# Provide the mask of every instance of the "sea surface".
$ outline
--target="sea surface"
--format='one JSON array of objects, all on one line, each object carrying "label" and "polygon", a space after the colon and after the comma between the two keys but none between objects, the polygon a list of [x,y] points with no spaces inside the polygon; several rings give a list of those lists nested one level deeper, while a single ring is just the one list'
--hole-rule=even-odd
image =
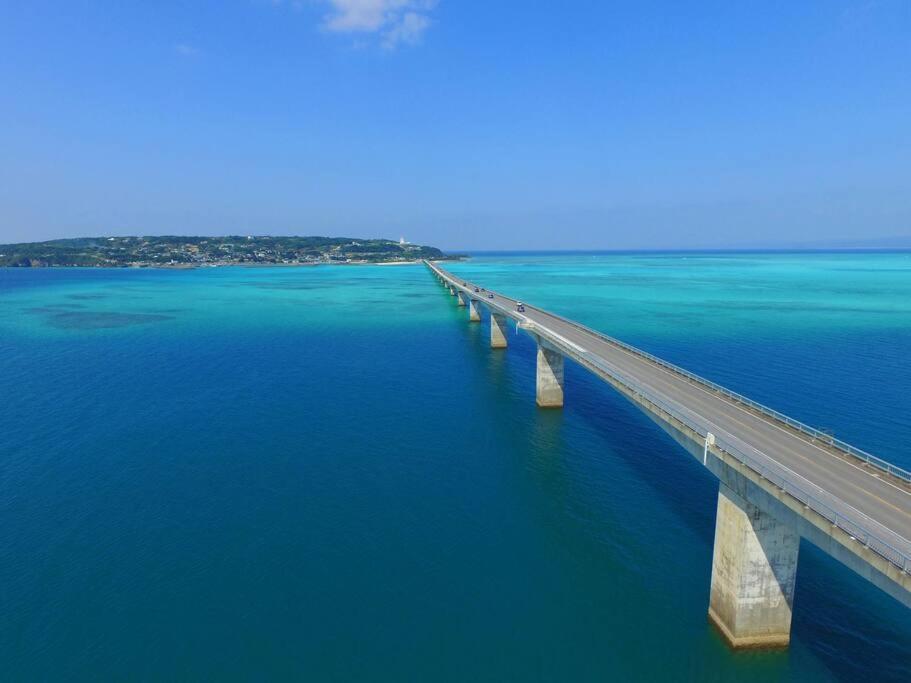
[{"label": "sea surface", "polygon": [[[779,652],[731,652],[707,621],[717,482],[643,414],[585,371],[567,364],[565,409],[541,411],[534,404],[534,347],[527,335],[510,330],[508,351],[489,350],[487,320],[475,325],[421,265],[192,270],[0,269],[0,678],[4,680],[613,681],[911,681],[911,612],[806,542],[801,545],[791,647]],[[450,269],[626,340],[911,469],[911,254],[633,253],[627,254],[481,254]]]}]

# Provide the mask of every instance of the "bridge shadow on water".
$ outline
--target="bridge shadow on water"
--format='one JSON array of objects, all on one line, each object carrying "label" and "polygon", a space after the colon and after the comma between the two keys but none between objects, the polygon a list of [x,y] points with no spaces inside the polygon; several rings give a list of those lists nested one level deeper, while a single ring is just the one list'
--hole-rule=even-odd
[{"label": "bridge shadow on water", "polygon": [[[822,662],[833,676],[842,681],[856,681],[877,670],[877,680],[911,681],[911,620],[909,610],[811,543],[802,539],[792,624],[792,647],[803,646]],[[704,544],[705,583],[703,588],[707,610],[710,580],[718,481],[684,449],[639,409],[605,383],[574,363],[566,364],[566,409],[579,417],[609,445],[611,454],[625,461],[638,478],[652,490]],[[734,655],[748,657],[757,654],[746,652]]]},{"label": "bridge shadow on water", "polygon": [[[677,521],[697,538],[700,547],[688,551],[687,558],[692,564],[683,575],[691,600],[708,607],[718,481],[643,412],[602,381],[571,361],[566,364],[566,404],[564,410],[540,410],[534,406],[535,348],[532,338],[509,327],[508,350],[489,349],[489,320],[487,314],[481,323],[457,326],[463,342],[476,348],[469,356],[473,381],[480,381],[491,413],[482,419],[519,420],[509,441],[513,456],[537,481],[542,526],[557,549],[567,547],[580,553],[581,572],[590,574],[614,567],[618,561],[641,567],[640,547],[626,548],[621,541],[605,547],[590,539],[591,531],[621,533],[618,525],[624,523],[610,503],[586,490],[580,491],[580,473],[590,473],[595,484],[619,491],[632,485],[650,491],[650,497],[667,507]],[[773,670],[788,671],[787,659],[801,650],[820,663],[835,680],[856,681],[876,671],[876,680],[911,681],[911,620],[907,609],[808,542],[801,543],[790,650],[775,652],[731,652],[704,618],[707,647],[732,662],[771,664]],[[569,507],[574,523],[554,521],[554,511],[560,509],[564,517]],[[467,317],[467,310],[454,307],[453,318]],[[580,428],[592,438],[580,446]],[[619,468],[611,460],[623,462]]]},{"label": "bridge shadow on water", "polygon": [[[539,410],[534,407],[535,344],[526,334],[515,335],[511,327],[508,350],[481,349],[476,357],[485,380],[500,387],[490,389],[501,401],[504,394],[527,405],[536,413],[521,441],[533,452],[529,467],[541,478],[552,505],[579,496],[572,469],[587,468],[616,471],[600,459],[619,459],[634,476],[651,491],[700,542],[698,566],[690,571],[703,578],[698,589],[707,612],[710,583],[718,483],[694,458],[639,409],[605,383],[571,361],[566,364],[566,404],[563,410]],[[906,608],[805,540],[801,544],[793,617],[791,651],[803,647],[838,680],[855,681],[876,670],[878,680],[911,681],[911,622]],[[574,450],[571,422],[581,422],[601,446],[598,455]],[[618,522],[609,507],[597,500],[586,501],[586,515],[600,516],[604,527],[613,528]],[[481,324],[468,325],[465,342],[482,345],[490,343],[487,317]],[[789,651],[768,652],[732,652],[733,658],[775,660],[789,657]],[[721,647],[727,647],[706,621],[706,628]],[[620,479],[612,479],[617,488],[625,485]]]}]

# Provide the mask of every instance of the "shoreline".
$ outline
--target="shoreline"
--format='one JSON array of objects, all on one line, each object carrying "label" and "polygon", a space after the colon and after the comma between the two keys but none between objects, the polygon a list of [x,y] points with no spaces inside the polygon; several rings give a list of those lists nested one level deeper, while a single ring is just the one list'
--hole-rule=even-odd
[{"label": "shoreline", "polygon": [[[83,265],[10,266],[0,266],[0,270],[84,269],[100,270],[102,269],[121,270],[200,270],[204,269],[237,267],[244,268],[285,268],[331,266],[397,266],[422,265],[422,258],[417,260],[376,262],[363,261],[349,262],[320,262],[298,263],[232,263],[210,264],[159,264],[137,265],[101,265],[97,266]],[[465,258],[447,259],[437,259],[437,260],[448,261],[461,261]]]}]

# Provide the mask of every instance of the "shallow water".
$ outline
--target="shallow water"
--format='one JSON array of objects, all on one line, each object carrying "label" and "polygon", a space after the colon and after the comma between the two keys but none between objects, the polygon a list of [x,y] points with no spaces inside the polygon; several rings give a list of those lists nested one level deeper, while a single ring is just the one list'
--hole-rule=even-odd
[{"label": "shallow water", "polygon": [[[192,271],[0,270],[0,599],[0,669],[5,680],[306,677],[310,680],[908,680],[911,675],[911,613],[808,544],[801,546],[791,648],[783,653],[731,653],[706,621],[717,482],[637,410],[578,367],[567,366],[567,405],[563,411],[538,411],[534,405],[534,348],[527,336],[512,334],[507,352],[487,349],[487,322],[473,326],[423,267],[406,267],[227,268]],[[711,254],[479,255],[450,269],[636,344],[910,468],[911,254]]]}]

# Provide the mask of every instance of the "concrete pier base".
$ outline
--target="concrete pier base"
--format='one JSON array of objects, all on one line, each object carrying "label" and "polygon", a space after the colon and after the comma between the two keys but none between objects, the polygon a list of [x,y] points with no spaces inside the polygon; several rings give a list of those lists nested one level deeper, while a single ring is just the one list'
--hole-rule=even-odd
[{"label": "concrete pier base", "polygon": [[557,351],[545,345],[539,338],[537,354],[536,389],[536,402],[539,407],[562,407],[564,403],[564,393],[563,389],[564,377],[564,356]]},{"label": "concrete pier base", "polygon": [[470,299],[468,304],[469,308],[469,322],[480,322],[481,318],[480,313],[480,303],[474,299]]},{"label": "concrete pier base", "polygon": [[491,348],[507,348],[507,320],[505,315],[492,312],[490,318],[490,340]]},{"label": "concrete pier base", "polygon": [[466,305],[465,298],[464,294],[461,292],[457,292],[458,305],[459,307],[463,307]]},{"label": "concrete pier base", "polygon": [[456,292],[454,288],[454,287],[449,286],[449,291],[452,296],[456,296]]},{"label": "concrete pier base", "polygon": [[711,621],[734,648],[785,647],[789,643],[793,599],[800,537],[795,531],[742,497],[722,483],[719,490],[713,558],[709,615]]}]

